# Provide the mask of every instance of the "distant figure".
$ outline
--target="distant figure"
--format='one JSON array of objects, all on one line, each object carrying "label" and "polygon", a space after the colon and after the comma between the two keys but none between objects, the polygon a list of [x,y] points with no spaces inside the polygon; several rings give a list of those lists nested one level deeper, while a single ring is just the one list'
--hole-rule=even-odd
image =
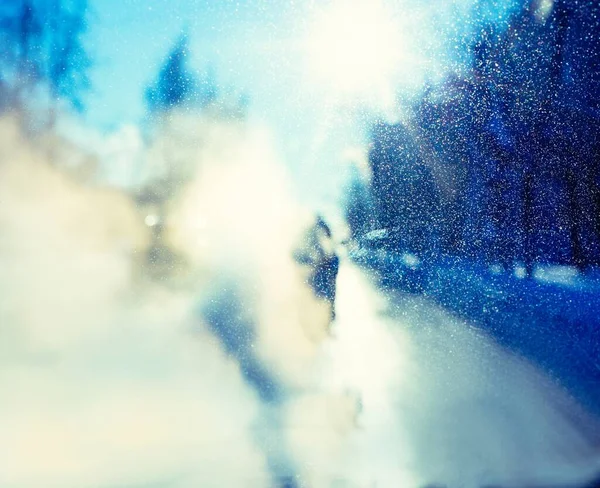
[{"label": "distant figure", "polygon": [[335,320],[335,307],[336,281],[339,268],[339,258],[335,252],[334,245],[330,228],[321,216],[317,216],[316,221],[307,233],[305,241],[305,246],[300,253],[297,253],[296,260],[302,264],[310,266],[313,269],[309,276],[308,281],[314,292],[317,297],[328,301],[331,305],[331,320]]}]

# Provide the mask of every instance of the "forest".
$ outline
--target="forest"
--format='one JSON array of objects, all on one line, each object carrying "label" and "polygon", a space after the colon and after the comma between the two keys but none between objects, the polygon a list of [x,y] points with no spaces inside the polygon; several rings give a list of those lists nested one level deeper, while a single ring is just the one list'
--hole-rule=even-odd
[{"label": "forest", "polygon": [[397,237],[390,240],[390,245],[431,257],[448,255],[500,265],[509,269],[518,264],[525,265],[530,275],[534,263],[572,265],[584,271],[600,264],[600,141],[597,129],[600,115],[599,37],[600,7],[597,2],[556,1],[550,14],[535,8],[536,2],[527,2],[500,25],[482,26],[469,46],[470,62],[464,72],[450,75],[441,82],[429,84],[403,120],[397,123],[380,122],[371,129],[370,178],[364,179],[357,173],[349,187],[347,212],[353,235],[360,236],[379,228],[394,229]]}]

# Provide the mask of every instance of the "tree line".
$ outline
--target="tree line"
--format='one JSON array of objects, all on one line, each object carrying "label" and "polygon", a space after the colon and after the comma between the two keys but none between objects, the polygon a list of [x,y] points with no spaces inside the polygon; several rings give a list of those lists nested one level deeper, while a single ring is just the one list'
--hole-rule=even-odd
[{"label": "tree line", "polygon": [[530,273],[535,262],[570,264],[582,269],[600,265],[600,36],[600,4],[593,1],[556,0],[543,8],[545,2],[527,2],[504,23],[481,26],[469,46],[470,66],[461,74],[453,74],[440,83],[428,86],[402,123],[378,123],[372,128],[369,161],[372,178],[367,182],[354,177],[348,193],[347,216],[352,233],[356,238],[378,227],[393,230],[388,246],[425,254],[457,256],[497,263],[509,267],[522,262]]},{"label": "tree line", "polygon": [[50,123],[55,119],[57,110],[64,104],[79,110],[83,108],[83,94],[89,86],[88,72],[91,65],[90,57],[83,41],[87,23],[88,7],[86,0],[17,0],[10,2],[3,2],[0,6],[0,44],[3,48],[0,52],[0,111],[13,110],[18,112],[35,107],[47,109]]}]

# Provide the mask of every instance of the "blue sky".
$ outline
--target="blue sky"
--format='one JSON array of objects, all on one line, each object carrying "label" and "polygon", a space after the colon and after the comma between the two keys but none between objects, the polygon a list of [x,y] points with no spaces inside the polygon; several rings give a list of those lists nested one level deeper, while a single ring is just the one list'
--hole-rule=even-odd
[{"label": "blue sky", "polygon": [[138,1],[95,0],[91,5],[88,40],[94,61],[91,77],[92,87],[88,95],[86,118],[92,125],[104,130],[115,130],[121,125],[142,122],[144,115],[144,89],[156,74],[160,64],[182,30],[189,31],[192,56],[191,66],[201,71],[210,67],[214,69],[222,90],[250,95],[251,116],[273,130],[282,157],[291,167],[297,180],[314,180],[314,167],[320,159],[329,161],[319,171],[320,177],[317,191],[325,194],[341,182],[336,180],[340,173],[333,170],[332,153],[339,152],[340,146],[335,140],[344,139],[357,130],[355,124],[344,121],[319,148],[315,148],[315,126],[322,117],[321,103],[309,92],[301,89],[301,66],[298,62],[299,41],[308,2],[301,6],[288,1],[259,1],[249,2],[225,0],[217,2],[186,0],[172,3],[162,0]]},{"label": "blue sky", "polygon": [[[390,94],[417,92],[425,78],[439,77],[448,69],[452,40],[457,33],[468,31],[475,15],[474,0],[380,0],[270,0],[239,1],[229,0],[90,0],[91,11],[87,41],[94,61],[91,77],[92,87],[87,98],[86,120],[93,126],[106,131],[118,129],[120,125],[142,123],[144,115],[144,89],[154,77],[160,64],[183,29],[189,33],[193,68],[201,71],[213,67],[222,90],[249,94],[251,118],[270,127],[282,158],[291,170],[300,192],[310,192],[316,200],[336,200],[344,180],[345,170],[343,154],[350,148],[365,144],[369,120],[383,111],[379,98],[367,90],[385,83]],[[386,66],[370,63],[385,58],[386,53],[395,55],[393,69],[383,77],[363,80],[374,83],[340,96],[341,86],[328,82],[362,77],[367,69],[385,71]],[[325,77],[313,77],[307,65],[306,42],[310,36],[318,37],[311,29],[317,17],[323,12],[325,36],[312,52],[317,59],[324,52]],[[374,44],[371,53],[354,53],[384,30],[377,25],[365,26],[374,4],[386,9],[371,24],[390,22],[399,37],[390,37],[389,44],[397,45],[392,52],[386,45]],[[335,75],[335,61],[341,56],[359,64],[345,76],[343,70],[348,67],[341,64],[339,80]],[[346,53],[341,46],[352,41],[352,50]],[[364,12],[356,9],[356,5],[364,5]]]}]

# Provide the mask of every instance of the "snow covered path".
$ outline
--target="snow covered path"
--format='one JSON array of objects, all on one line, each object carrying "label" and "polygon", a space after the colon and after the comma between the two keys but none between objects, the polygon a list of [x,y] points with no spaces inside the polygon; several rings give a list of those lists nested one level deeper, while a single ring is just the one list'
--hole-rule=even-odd
[{"label": "snow covered path", "polygon": [[600,472],[600,424],[583,410],[565,391],[527,361],[502,348],[484,333],[470,326],[424,298],[400,293],[379,291],[367,272],[344,260],[338,278],[338,318],[334,330],[335,339],[329,344],[329,374],[324,380],[326,388],[351,390],[361,397],[362,405],[358,434],[349,442],[354,446],[345,450],[343,466],[348,477],[372,486],[425,486],[429,484],[452,487],[513,486],[576,486],[587,482]]}]

